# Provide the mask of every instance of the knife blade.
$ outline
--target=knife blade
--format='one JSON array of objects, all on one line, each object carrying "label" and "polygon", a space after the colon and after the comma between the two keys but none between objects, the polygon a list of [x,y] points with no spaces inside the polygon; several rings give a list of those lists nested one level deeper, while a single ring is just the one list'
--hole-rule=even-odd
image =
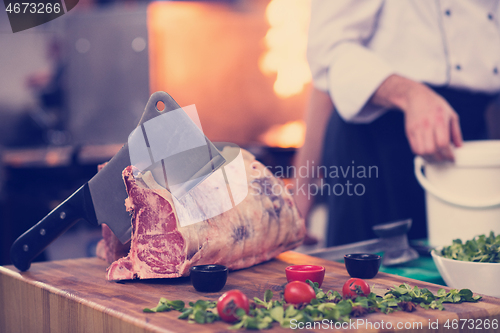
[{"label": "knife blade", "polygon": [[[125,208],[126,190],[122,177],[122,172],[128,165],[134,165],[138,171],[151,170],[158,183],[168,189],[177,197],[182,197],[226,162],[221,154],[180,107],[171,96],[164,92],[156,92],[150,97],[138,126],[131,134],[128,141],[112,159],[91,179],[45,217],[22,235],[13,243],[10,253],[12,264],[21,271],[28,270],[33,259],[39,254],[53,241],[82,218],[93,225],[107,224],[123,244],[131,238],[131,219]],[[170,127],[175,129],[173,133],[161,126],[155,126],[161,120],[164,126],[166,119]],[[157,107],[159,101],[164,102],[165,108],[160,111]],[[192,134],[196,139],[189,139]]]}]

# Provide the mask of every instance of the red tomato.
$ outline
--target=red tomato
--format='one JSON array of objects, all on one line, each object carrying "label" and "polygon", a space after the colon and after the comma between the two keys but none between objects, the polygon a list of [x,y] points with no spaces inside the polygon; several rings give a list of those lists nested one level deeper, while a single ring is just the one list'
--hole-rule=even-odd
[{"label": "red tomato", "polygon": [[235,314],[237,309],[240,308],[244,310],[248,315],[249,309],[249,302],[247,296],[239,290],[230,290],[222,295],[219,299],[217,303],[217,309],[219,317],[224,321],[230,323],[237,321],[239,318]]},{"label": "red tomato", "polygon": [[313,288],[307,283],[300,281],[293,281],[288,283],[285,287],[284,292],[284,298],[287,303],[297,304],[304,303],[310,303],[311,299],[317,298]]},{"label": "red tomato", "polygon": [[370,288],[368,284],[363,280],[358,278],[350,278],[352,279],[347,280],[343,286],[342,291],[344,299],[345,298],[351,298],[355,299],[358,296],[367,296],[370,292]]}]

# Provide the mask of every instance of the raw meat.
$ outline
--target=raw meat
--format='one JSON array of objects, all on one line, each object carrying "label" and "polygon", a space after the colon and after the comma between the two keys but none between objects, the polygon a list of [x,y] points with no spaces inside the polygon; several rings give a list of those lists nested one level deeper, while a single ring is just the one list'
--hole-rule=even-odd
[{"label": "raw meat", "polygon": [[[231,269],[242,269],[269,260],[282,252],[296,247],[301,244],[306,231],[304,221],[299,214],[292,197],[285,189],[282,181],[276,178],[248,152],[242,150],[248,186],[248,194],[244,200],[234,208],[219,215],[201,222],[179,228],[178,219],[170,193],[157,185],[149,173],[134,178],[133,167],[128,167],[122,172],[129,197],[125,204],[132,217],[133,232],[129,254],[112,263],[107,270],[107,280],[114,280],[160,278],[171,278],[189,275],[189,267],[201,264],[222,264]],[[210,177],[198,186],[205,197],[199,199],[211,206],[219,204],[213,199],[218,188],[211,185]],[[105,257],[108,261],[116,258],[113,252],[117,245],[108,234],[100,245],[100,255]]]}]

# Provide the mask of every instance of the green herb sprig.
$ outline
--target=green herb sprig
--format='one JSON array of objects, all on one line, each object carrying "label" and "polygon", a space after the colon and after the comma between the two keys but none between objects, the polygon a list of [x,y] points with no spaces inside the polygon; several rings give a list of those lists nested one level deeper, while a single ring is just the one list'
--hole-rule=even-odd
[{"label": "green herb sprig", "polygon": [[468,289],[460,289],[462,290],[452,289],[448,292],[447,292],[442,288],[438,290],[436,296],[426,288],[421,289],[416,286],[412,288],[409,284],[404,283],[398,287],[396,286],[390,289],[382,299],[399,303],[404,302],[411,302],[425,309],[433,309],[444,310],[443,303],[477,302],[482,297],[478,295],[473,296],[473,293]]},{"label": "green herb sprig", "polygon": [[167,299],[162,297],[156,307],[151,309],[147,308],[143,309],[143,312],[149,312],[147,313],[158,312],[164,312],[173,310],[177,310],[180,311],[184,309],[185,304],[182,300],[171,301]]},{"label": "green herb sprig", "polygon": [[177,318],[182,319],[187,319],[189,323],[196,323],[200,324],[211,323],[220,319],[217,312],[216,307],[216,301],[197,300],[196,302],[190,302],[188,303],[190,307],[179,310],[183,313]]}]

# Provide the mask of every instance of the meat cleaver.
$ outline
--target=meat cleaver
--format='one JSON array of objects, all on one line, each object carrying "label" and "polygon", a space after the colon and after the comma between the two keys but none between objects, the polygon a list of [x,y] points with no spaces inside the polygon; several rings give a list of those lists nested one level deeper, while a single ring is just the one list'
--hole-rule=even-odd
[{"label": "meat cleaver", "polygon": [[[107,224],[123,244],[131,238],[131,217],[124,207],[127,194],[121,172],[129,165],[135,166],[134,172],[151,171],[156,181],[167,189],[177,198],[181,198],[224,164],[225,160],[213,144],[208,140],[200,129],[166,92],[156,92],[150,97],[138,126],[129,136],[128,141],[103,169],[45,217],[22,235],[13,243],[10,253],[12,263],[21,271],[28,270],[33,259],[39,254],[53,241],[82,218],[94,225]],[[157,110],[160,100],[166,107],[162,110]]]}]

